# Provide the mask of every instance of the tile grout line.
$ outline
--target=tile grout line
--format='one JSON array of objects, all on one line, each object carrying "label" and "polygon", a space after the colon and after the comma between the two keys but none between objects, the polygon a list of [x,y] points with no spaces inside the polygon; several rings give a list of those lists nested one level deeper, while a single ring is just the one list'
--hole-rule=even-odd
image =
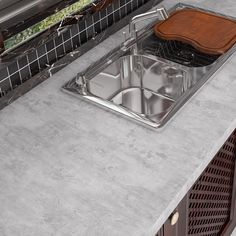
[{"label": "tile grout line", "polygon": [[17,61],[18,66],[18,70],[11,74],[10,74],[8,66],[6,67],[8,72],[7,77],[0,81],[0,84],[6,80],[8,79],[9,80],[11,89],[13,89],[12,83],[10,77],[18,73],[20,74],[21,80],[23,82],[21,72],[26,68],[28,68],[30,77],[33,77],[30,65],[36,62],[38,63],[38,69],[40,72],[40,69],[46,69],[41,67],[39,60],[44,57],[46,56],[48,66],[49,64],[49,59],[48,54],[53,51],[55,51],[55,55],[58,60],[59,56],[57,51],[59,47],[63,46],[63,55],[67,54],[66,53],[65,47],[65,43],[71,41],[71,49],[73,52],[74,48],[73,42],[72,40],[76,38],[77,36],[79,40],[79,44],[78,47],[82,45],[81,38],[81,34],[85,32],[86,32],[86,39],[88,42],[88,30],[93,27],[93,32],[95,32],[95,24],[99,23],[100,25],[100,30],[102,30],[102,21],[106,19],[107,22],[106,27],[107,29],[109,25],[108,17],[113,15],[113,23],[116,23],[115,18],[115,14],[119,13],[119,21],[121,18],[121,11],[124,7],[125,13],[125,17],[127,14],[127,5],[131,4],[132,10],[134,10],[133,7],[132,0],[131,0],[126,3],[123,5],[121,7],[119,2],[119,6],[115,11],[114,8],[114,4],[110,5],[112,6],[112,12],[108,14],[107,15],[108,11],[107,8],[105,9],[106,13],[105,17],[101,17],[101,13],[99,11],[99,18],[95,23],[93,15],[91,15],[92,21],[94,23],[90,24],[86,29],[87,23],[86,19],[82,19],[85,21],[85,27],[86,28],[81,31],[79,31],[79,22],[77,23],[78,33],[74,35],[72,35],[71,29],[69,29],[70,33],[70,38],[66,40],[64,40],[64,34],[62,34],[62,38],[63,42],[61,44],[57,45],[56,46],[55,38],[52,38],[53,44],[54,44],[54,48],[48,51],[47,52],[46,43],[44,44],[45,50],[46,52],[40,56],[39,56],[38,52],[38,48],[35,49],[37,58],[34,60],[30,62],[28,56],[29,55],[26,55],[27,63],[26,65],[20,68],[18,60]]}]

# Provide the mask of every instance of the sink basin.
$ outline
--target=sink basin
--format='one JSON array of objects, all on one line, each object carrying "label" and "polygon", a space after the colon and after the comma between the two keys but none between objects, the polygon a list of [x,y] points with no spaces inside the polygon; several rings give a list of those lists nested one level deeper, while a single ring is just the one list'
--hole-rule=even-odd
[{"label": "sink basin", "polygon": [[[168,41],[157,38],[153,32],[153,22],[139,34],[137,41],[126,42],[114,50],[83,72],[78,74],[76,78],[74,78],[63,86],[64,91],[107,108],[155,128],[160,127],[166,123],[203,84],[224,64],[229,57],[235,50],[235,46],[224,55],[208,55],[200,52],[191,46],[181,42],[175,41]],[[189,7],[189,5],[178,4],[172,10]]]},{"label": "sink basin", "polygon": [[[80,73],[75,79],[65,86],[66,89],[79,95],[86,99],[126,115],[156,128],[168,114],[171,110],[175,103],[191,86],[192,80],[190,74],[178,65],[173,65],[163,59],[151,58],[145,55],[124,55],[115,60],[107,60],[108,65],[100,72],[90,75],[93,70],[89,70],[82,75]],[[83,85],[82,76],[84,76],[84,83]]]},{"label": "sink basin", "polygon": [[[129,100],[132,104],[145,97],[147,98],[152,99],[152,95],[164,97],[175,100],[185,92],[190,85],[191,81],[186,72],[180,68],[172,66],[166,62],[157,59],[153,59],[142,55],[126,55],[113,62],[104,70],[87,81],[87,94],[99,97],[103,99],[109,100],[115,103],[128,104]],[[141,96],[142,93],[146,96]],[[140,113],[144,113],[141,110]]]}]

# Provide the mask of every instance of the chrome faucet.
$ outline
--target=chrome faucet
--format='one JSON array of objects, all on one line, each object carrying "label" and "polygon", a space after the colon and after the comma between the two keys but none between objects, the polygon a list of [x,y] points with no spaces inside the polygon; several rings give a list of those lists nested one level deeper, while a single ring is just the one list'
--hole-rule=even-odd
[{"label": "chrome faucet", "polygon": [[[152,11],[145,13],[134,16],[131,20],[129,25],[129,29],[130,39],[137,41],[137,33],[136,24],[139,22],[153,18],[159,16],[161,17],[161,20],[165,20],[169,17],[168,13],[164,7],[160,8],[158,8]],[[137,42],[134,48],[134,51],[137,52]]]}]

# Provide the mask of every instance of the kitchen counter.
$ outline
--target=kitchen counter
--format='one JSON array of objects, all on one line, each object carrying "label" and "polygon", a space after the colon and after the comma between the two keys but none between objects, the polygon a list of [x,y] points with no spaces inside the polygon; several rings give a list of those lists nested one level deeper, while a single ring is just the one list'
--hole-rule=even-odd
[{"label": "kitchen counter", "polygon": [[[217,152],[236,126],[236,55],[232,56],[227,62],[183,107],[166,126],[157,130],[139,124],[62,92],[61,88],[63,84],[123,41],[122,30],[113,35],[46,81],[7,107],[0,111],[0,203],[0,236],[70,236],[74,235],[125,236],[154,235],[184,196]],[[184,2],[219,12],[227,15],[236,16],[236,5],[233,0],[204,0],[189,0]],[[166,0],[160,4],[169,8],[179,1]]]}]

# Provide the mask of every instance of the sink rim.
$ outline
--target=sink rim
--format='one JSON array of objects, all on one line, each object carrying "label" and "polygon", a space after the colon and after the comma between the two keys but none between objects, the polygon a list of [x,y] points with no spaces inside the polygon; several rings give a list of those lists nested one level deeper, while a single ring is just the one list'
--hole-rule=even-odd
[{"label": "sink rim", "polygon": [[[100,97],[80,94],[73,85],[75,85],[75,78],[66,83],[62,88],[63,91],[70,94],[81,98],[86,101],[92,102],[96,105],[99,105],[117,113],[124,115],[129,118],[145,124],[153,128],[159,128],[164,126],[169,120],[173,118],[175,113],[182,108],[187,101],[219,70],[234,53],[236,50],[236,45],[234,45],[228,52],[218,58],[213,64],[197,68],[207,68],[209,69],[199,81],[191,88],[187,90],[181,95],[179,99],[174,102],[170,109],[163,118],[159,122],[155,122],[122,106],[114,104],[114,103]],[[111,51],[99,60],[91,65],[85,70],[78,74],[83,74],[87,73],[90,78],[99,73],[96,73],[98,69],[100,70],[99,66],[104,65],[111,62],[111,59],[115,52],[117,57],[115,61],[119,58],[121,54],[125,55],[125,52],[120,49],[122,49],[122,45],[117,47]],[[179,67],[184,68],[185,66],[179,64],[168,60],[163,58],[152,56],[154,55],[143,54],[142,56],[148,57],[148,58],[166,63],[173,65],[178,68]],[[204,11],[208,11],[207,9],[200,8],[186,4],[179,3],[173,7],[170,11],[186,8],[197,8]],[[151,28],[154,25],[153,22],[146,27],[145,28],[146,30]],[[139,35],[138,40],[143,37],[146,33],[145,32]],[[222,15],[225,17],[235,19],[235,18]],[[223,15],[216,12],[210,11],[216,14]],[[132,46],[134,42],[133,43],[128,46]],[[93,73],[90,72],[93,71]]]},{"label": "sink rim", "polygon": [[[177,101],[173,98],[171,98],[166,95],[158,93],[158,91],[153,91],[150,89],[136,86],[136,88],[143,90],[149,91],[156,95],[160,100],[164,100],[173,103],[167,107],[169,108],[161,112],[149,115],[142,113],[137,112],[119,104],[113,102],[112,99],[124,90],[131,89],[131,87],[127,87],[126,89],[119,91],[115,94],[113,94],[110,98],[106,99],[98,96],[90,91],[86,91],[86,94],[81,93],[80,91],[76,90],[76,77],[74,80],[70,81],[64,85],[62,89],[66,92],[78,96],[84,100],[109,109],[112,111],[117,112],[130,118],[137,121],[141,122],[154,128],[158,128],[163,125],[163,121],[168,115],[171,111]],[[152,58],[147,55],[140,54],[136,55],[129,54],[125,55],[119,57],[107,66],[105,68],[123,58],[128,57],[141,57],[146,58],[155,62],[152,66],[156,64],[156,63],[160,63],[175,69],[184,73],[188,73],[182,69],[180,65],[173,62],[170,63],[168,60],[160,58]],[[83,72],[78,74],[79,75],[88,73],[87,81],[91,81],[96,77],[93,74],[97,75],[104,72],[104,68],[98,73],[91,73],[90,67]],[[104,60],[100,59],[99,62],[104,66]],[[110,59],[105,56],[106,61],[110,62]],[[184,93],[179,96],[183,96]],[[99,66],[99,64],[95,66]]]}]

